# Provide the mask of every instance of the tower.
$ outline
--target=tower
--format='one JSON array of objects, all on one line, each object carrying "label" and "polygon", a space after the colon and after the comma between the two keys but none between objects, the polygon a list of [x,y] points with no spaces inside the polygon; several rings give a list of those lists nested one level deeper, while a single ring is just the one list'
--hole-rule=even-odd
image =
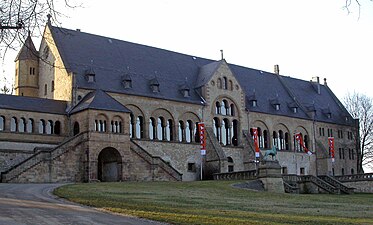
[{"label": "tower", "polygon": [[39,65],[38,52],[36,49],[29,33],[29,34],[24,43],[15,60],[16,65],[15,78],[15,91],[16,95],[34,97],[38,97],[38,93]]}]

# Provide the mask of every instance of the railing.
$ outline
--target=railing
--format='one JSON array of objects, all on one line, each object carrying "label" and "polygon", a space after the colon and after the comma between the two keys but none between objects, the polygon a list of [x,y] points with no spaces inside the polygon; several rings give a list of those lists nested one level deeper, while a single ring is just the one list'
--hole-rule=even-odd
[{"label": "railing", "polygon": [[348,175],[338,176],[334,176],[335,179],[341,182],[346,182],[363,181],[373,181],[373,173],[365,173],[367,174],[362,174]]},{"label": "railing", "polygon": [[181,181],[182,179],[182,174],[166,162],[160,157],[151,155],[144,149],[136,143],[135,142],[131,140],[131,150],[132,150],[151,165],[157,165],[177,181]]},{"label": "railing", "polygon": [[300,182],[311,182],[321,188],[330,193],[336,194],[340,194],[340,190],[337,188],[318,178],[314,176],[310,175],[307,175],[303,176],[299,176],[300,180]]},{"label": "railing", "polygon": [[290,183],[296,183],[300,181],[300,179],[298,175],[283,175],[282,177],[285,182]]},{"label": "railing", "polygon": [[339,189],[343,192],[347,194],[352,194],[354,189],[355,188],[350,188],[344,185],[340,182],[332,177],[326,175],[322,176],[319,176],[317,177],[328,183]]},{"label": "railing", "polygon": [[[69,150],[69,148],[65,146],[70,146],[71,142],[73,141],[77,141],[80,142],[84,139],[87,132],[84,132],[68,139],[63,142],[58,146],[52,149],[50,149],[44,148],[36,152],[35,154],[16,165],[1,173],[1,180],[2,182],[6,182],[11,180],[18,176],[22,173],[34,166],[45,160],[51,160],[63,154]],[[74,142],[74,146],[75,145],[77,144]]]},{"label": "railing", "polygon": [[284,189],[286,193],[295,193],[299,194],[299,187],[297,187],[297,184],[295,184],[293,185],[288,183],[284,181],[283,183],[284,185]]},{"label": "railing", "polygon": [[222,173],[217,173],[213,174],[214,181],[215,180],[249,180],[256,179],[257,177],[256,170],[249,170],[247,171],[241,171]]}]

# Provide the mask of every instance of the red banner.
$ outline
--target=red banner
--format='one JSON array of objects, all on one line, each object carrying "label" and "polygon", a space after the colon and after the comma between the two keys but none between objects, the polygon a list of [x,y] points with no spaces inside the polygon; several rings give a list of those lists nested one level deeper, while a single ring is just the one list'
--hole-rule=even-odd
[{"label": "red banner", "polygon": [[299,144],[304,150],[308,155],[312,155],[313,153],[310,151],[309,151],[307,147],[306,147],[301,134],[300,133],[296,133],[295,136],[296,141],[299,143]]},{"label": "red banner", "polygon": [[204,123],[198,123],[198,130],[200,138],[201,151],[201,155],[206,155],[206,139],[205,128]]},{"label": "red banner", "polygon": [[335,150],[334,141],[334,137],[328,137],[329,148],[332,160],[333,164],[335,160]]},{"label": "red banner", "polygon": [[255,151],[255,157],[258,158],[260,157],[260,152],[258,138],[258,132],[257,128],[252,128],[253,137],[254,141]]}]

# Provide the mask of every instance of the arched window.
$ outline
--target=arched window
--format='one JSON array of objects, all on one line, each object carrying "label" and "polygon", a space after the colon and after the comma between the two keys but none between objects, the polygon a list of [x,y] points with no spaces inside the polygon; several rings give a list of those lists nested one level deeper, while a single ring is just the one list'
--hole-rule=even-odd
[{"label": "arched window", "polygon": [[183,142],[184,140],[184,135],[185,131],[184,122],[180,120],[179,122],[178,129],[179,142]]},{"label": "arched window", "polygon": [[173,141],[173,122],[170,118],[168,121],[167,119],[166,130],[166,137],[167,141]]},{"label": "arched window", "polygon": [[[294,143],[295,151],[299,152],[302,151],[302,148],[299,142],[299,141],[296,140],[295,135],[294,134]],[[303,140],[303,136],[301,132],[300,135]]]},{"label": "arched window", "polygon": [[217,81],[217,86],[220,90],[222,87],[222,83],[221,78],[218,78]]},{"label": "arched window", "polygon": [[106,120],[99,120],[98,123],[98,131],[101,132],[106,132]]},{"label": "arched window", "polygon": [[214,133],[218,141],[220,142],[220,123],[219,119],[215,117],[213,120],[213,125]]},{"label": "arched window", "polygon": [[286,132],[285,135],[285,150],[290,150],[290,136],[288,132]]},{"label": "arched window", "polygon": [[134,123],[135,124],[134,120],[134,116],[131,112],[130,115],[130,122],[129,124],[130,128],[129,130],[130,134],[130,138],[133,138],[135,133],[135,127]]},{"label": "arched window", "polygon": [[12,132],[16,132],[17,130],[17,119],[14,117],[11,118],[10,131]]},{"label": "arched window", "polygon": [[60,121],[56,121],[54,125],[54,134],[59,135],[61,134],[61,125]]},{"label": "arched window", "polygon": [[53,79],[51,82],[51,92],[54,92],[55,86]]},{"label": "arched window", "polygon": [[222,101],[221,110],[221,114],[224,115],[230,115],[229,109],[229,105],[227,101],[225,100]]},{"label": "arched window", "polygon": [[262,131],[260,127],[258,127],[257,129],[259,144],[259,148],[264,148],[264,141]]},{"label": "arched window", "polygon": [[[74,136],[80,133],[80,127],[78,122],[75,122],[73,128],[73,134]],[[96,122],[97,124],[97,119]]]},{"label": "arched window", "polygon": [[5,117],[4,116],[0,116],[0,131],[4,131],[5,127]]},{"label": "arched window", "polygon": [[165,138],[164,125],[164,121],[163,117],[159,117],[157,120],[157,139],[160,140],[164,140]]},{"label": "arched window", "polygon": [[273,142],[273,146],[274,146],[278,149],[279,149],[279,145],[278,136],[276,131],[273,131],[273,136],[272,134]]},{"label": "arched window", "polygon": [[53,121],[49,120],[48,119],[46,126],[46,133],[49,134],[53,134]]},{"label": "arched window", "polygon": [[191,122],[192,121],[188,120],[185,127],[185,139],[187,143],[190,143],[191,141],[191,129],[190,124],[191,126]]},{"label": "arched window", "polygon": [[217,114],[221,114],[221,106],[219,101],[217,101],[215,105],[215,113]]},{"label": "arched window", "polygon": [[23,118],[22,117],[19,121],[18,126],[18,132],[25,132],[26,128],[26,120]]},{"label": "arched window", "polygon": [[136,138],[140,139],[144,137],[144,120],[142,116],[138,116],[136,120]]},{"label": "arched window", "polygon": [[308,135],[304,135],[304,143],[307,149],[309,149],[309,139]]},{"label": "arched window", "polygon": [[228,82],[226,77],[223,77],[223,84],[222,82],[223,89],[227,90],[228,88]]},{"label": "arched window", "polygon": [[38,127],[39,134],[44,134],[45,132],[45,121],[42,119],[40,119]]},{"label": "arched window", "polygon": [[284,135],[282,130],[279,130],[279,150],[284,150],[285,148],[285,144]]},{"label": "arched window", "polygon": [[46,97],[47,93],[47,84],[45,84],[44,87],[44,94]]},{"label": "arched window", "polygon": [[229,144],[228,140],[230,139],[229,136],[229,121],[227,119],[223,119],[221,125],[221,144],[226,145],[228,145]]},{"label": "arched window", "polygon": [[229,80],[229,90],[232,91],[233,91],[233,84],[232,80]]},{"label": "arched window", "polygon": [[264,144],[264,148],[267,148],[265,149],[269,148],[269,134],[267,130],[264,130],[263,133]]},{"label": "arched window", "polygon": [[99,124],[98,120],[95,120],[94,123],[94,130],[97,131],[99,130]]},{"label": "arched window", "polygon": [[233,120],[232,125],[232,142],[233,146],[238,146],[238,122],[237,120]]},{"label": "arched window", "polygon": [[351,168],[351,175],[354,175],[354,170],[355,169]]},{"label": "arched window", "polygon": [[230,107],[230,114],[231,116],[235,116],[235,109],[234,104],[231,104]]},{"label": "arched window", "polygon": [[156,136],[156,126],[155,119],[151,117],[149,120],[149,139],[154,140]]},{"label": "arched window", "polygon": [[33,133],[34,127],[34,123],[33,119],[29,118],[26,126],[26,132],[31,133]]},{"label": "arched window", "polygon": [[198,131],[198,122],[195,123],[194,132],[194,137],[195,135],[194,139],[196,143],[200,143],[200,135]]}]

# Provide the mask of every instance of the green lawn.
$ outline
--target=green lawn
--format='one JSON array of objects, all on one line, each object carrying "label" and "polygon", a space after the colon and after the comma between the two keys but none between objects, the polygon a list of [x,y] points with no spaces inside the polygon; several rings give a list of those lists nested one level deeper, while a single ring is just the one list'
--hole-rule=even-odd
[{"label": "green lawn", "polygon": [[66,185],[55,190],[55,194],[75,202],[119,213],[176,224],[270,224],[373,224],[373,194],[334,195],[324,194],[312,194],[307,195],[267,193],[235,188],[230,185],[239,181],[197,181],[195,182],[133,182],[111,183],[97,183]]}]

